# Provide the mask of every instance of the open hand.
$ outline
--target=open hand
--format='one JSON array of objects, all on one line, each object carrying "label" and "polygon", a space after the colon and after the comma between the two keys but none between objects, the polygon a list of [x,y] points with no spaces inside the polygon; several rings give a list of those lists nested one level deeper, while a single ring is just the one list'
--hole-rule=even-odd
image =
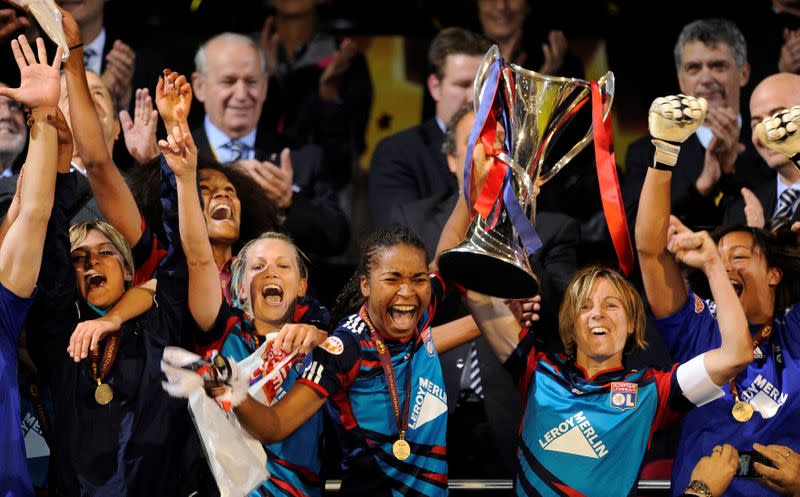
[{"label": "open hand", "polygon": [[354,57],[358,52],[358,46],[352,38],[345,38],[342,42],[333,60],[325,69],[322,73],[319,80],[320,96],[323,100],[330,101],[335,100],[338,96],[339,85],[341,81],[341,77],[351,65]]},{"label": "open hand", "polygon": [[132,95],[132,81],[135,68],[136,56],[134,51],[131,47],[119,40],[115,40],[111,50],[107,53],[105,58],[106,64],[101,79],[110,92],[117,108],[122,109],[129,106]]},{"label": "open hand", "polygon": [[133,120],[127,110],[123,110],[119,113],[119,117],[126,147],[133,158],[140,164],[145,164],[157,157],[160,152],[156,137],[156,133],[158,122],[158,113],[153,108],[153,104],[148,89],[136,89],[134,115]]},{"label": "open hand", "polygon": [[246,172],[262,189],[266,195],[275,205],[279,209],[284,210],[291,206],[293,195],[293,171],[290,152],[288,148],[284,148],[281,153],[280,166],[268,161],[246,160],[237,162],[237,166]]},{"label": "open hand", "polygon": [[259,42],[265,57],[266,70],[268,75],[272,76],[277,72],[278,59],[279,35],[275,29],[273,17],[267,17],[263,25],[259,38]]},{"label": "open hand", "polygon": [[60,93],[60,73],[62,49],[58,46],[52,66],[47,64],[48,60],[44,42],[40,37],[36,40],[38,56],[38,62],[25,36],[21,35],[11,43],[14,57],[20,70],[21,83],[19,88],[10,88],[4,87],[0,88],[0,94],[19,102],[31,109],[42,107],[57,107]]},{"label": "open hand", "polygon": [[544,59],[542,66],[538,70],[539,73],[550,75],[557,75],[563,64],[567,50],[568,42],[563,32],[559,30],[551,30],[548,34],[548,38],[547,42],[542,44],[542,48]]},{"label": "open hand", "polygon": [[159,78],[156,90],[155,100],[158,111],[168,130],[170,130],[176,126],[179,120],[178,113],[179,111],[184,117],[189,115],[193,95],[191,85],[184,76],[165,68],[162,75],[164,76]]}]

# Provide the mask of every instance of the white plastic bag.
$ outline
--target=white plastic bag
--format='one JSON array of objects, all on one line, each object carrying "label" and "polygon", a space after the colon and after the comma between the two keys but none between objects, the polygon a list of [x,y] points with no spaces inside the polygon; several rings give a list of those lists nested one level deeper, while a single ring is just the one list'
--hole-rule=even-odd
[{"label": "white plastic bag", "polygon": [[[260,442],[252,437],[239,423],[235,414],[222,409],[216,401],[208,397],[203,389],[198,389],[189,395],[189,408],[197,430],[201,438],[208,462],[216,481],[222,497],[236,497],[245,496],[270,477],[266,467],[267,456]],[[282,353],[272,353],[272,340],[277,333],[267,334],[265,342],[254,353],[236,364],[239,377],[248,378],[249,394],[264,405],[273,405],[285,392],[282,385],[296,352],[287,355]]]},{"label": "white plastic bag", "polygon": [[266,467],[266,455],[261,444],[241,427],[235,415],[226,412],[212,399],[207,396],[203,390],[192,392],[189,398],[189,409],[206,453],[208,463],[217,483],[221,497],[244,497],[269,477]]}]

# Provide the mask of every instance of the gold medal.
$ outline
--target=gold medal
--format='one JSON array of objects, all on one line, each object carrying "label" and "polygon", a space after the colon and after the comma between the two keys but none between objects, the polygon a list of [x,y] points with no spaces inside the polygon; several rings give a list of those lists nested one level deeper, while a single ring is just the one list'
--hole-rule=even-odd
[{"label": "gold medal", "polygon": [[105,383],[99,383],[95,391],[94,397],[97,403],[101,405],[106,405],[110,403],[113,398],[113,390],[109,384]]},{"label": "gold medal", "polygon": [[752,406],[748,403],[737,399],[731,411],[734,418],[736,420],[739,422],[744,423],[750,420],[754,414],[754,410]]},{"label": "gold medal", "polygon": [[408,458],[411,452],[410,445],[404,439],[400,438],[394,442],[392,446],[392,450],[393,454],[397,459],[402,461]]}]

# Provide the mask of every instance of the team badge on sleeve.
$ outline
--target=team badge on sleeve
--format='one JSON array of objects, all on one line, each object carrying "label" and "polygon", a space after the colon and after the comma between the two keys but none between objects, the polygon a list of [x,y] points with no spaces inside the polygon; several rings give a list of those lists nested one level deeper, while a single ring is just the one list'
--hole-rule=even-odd
[{"label": "team badge on sleeve", "polygon": [[635,409],[637,401],[638,384],[627,382],[612,382],[610,388],[610,406],[622,410]]},{"label": "team badge on sleeve", "polygon": [[695,295],[694,310],[695,313],[701,313],[704,309],[704,303],[703,301],[699,296]]},{"label": "team badge on sleeve", "polygon": [[343,343],[339,337],[334,336],[330,336],[318,346],[319,347],[334,355],[340,355],[343,351],[344,347]]}]

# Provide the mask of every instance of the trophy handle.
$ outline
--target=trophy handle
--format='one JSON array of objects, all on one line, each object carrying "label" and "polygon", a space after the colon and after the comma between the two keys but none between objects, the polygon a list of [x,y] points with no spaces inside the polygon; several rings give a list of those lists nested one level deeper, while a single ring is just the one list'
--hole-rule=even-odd
[{"label": "trophy handle", "polygon": [[493,45],[486,53],[478,69],[473,85],[474,96],[473,97],[473,104],[475,113],[477,114],[481,103],[481,95],[485,81],[491,66],[496,60],[502,58],[500,50],[497,45]]},{"label": "trophy handle", "polygon": [[[579,141],[549,170],[538,178],[537,184],[541,185],[552,179],[555,175],[593,140],[593,127],[591,124],[584,137]],[[613,102],[615,87],[615,80],[613,72],[609,71],[603,77],[598,80],[598,85],[600,90],[608,95],[604,107],[603,116],[603,120],[607,119],[609,113]]]}]

